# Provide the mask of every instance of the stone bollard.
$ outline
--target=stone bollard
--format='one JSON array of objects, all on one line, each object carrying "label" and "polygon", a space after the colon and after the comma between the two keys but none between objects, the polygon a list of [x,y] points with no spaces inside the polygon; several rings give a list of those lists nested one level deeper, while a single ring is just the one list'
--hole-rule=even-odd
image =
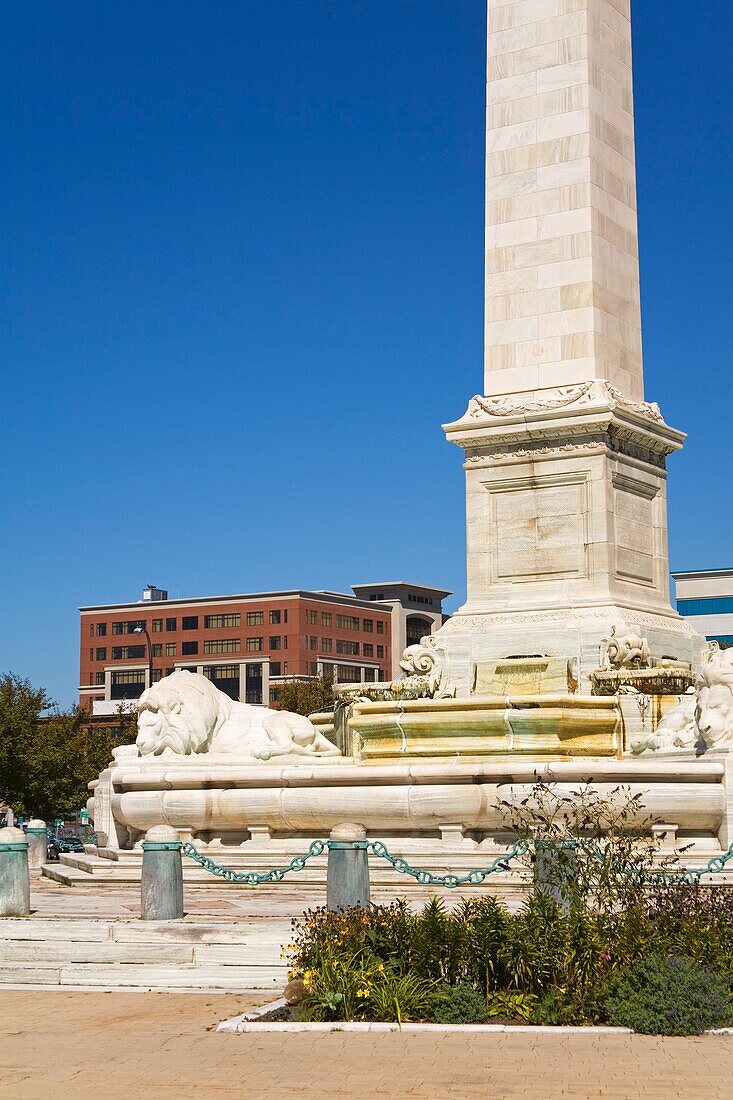
[{"label": "stone bollard", "polygon": [[38,819],[32,819],[28,824],[26,832],[28,843],[28,864],[30,870],[40,869],[47,861],[47,828],[46,823]]},{"label": "stone bollard", "polygon": [[570,899],[571,885],[576,876],[577,864],[577,845],[572,841],[562,841],[544,842],[537,840],[535,844],[534,877],[534,889],[536,893],[542,893],[551,898],[567,912],[570,908]]},{"label": "stone bollard", "polygon": [[166,826],[155,826],[148,831],[142,844],[143,854],[141,885],[141,920],[174,920],[183,918],[183,892],[181,842],[176,829]]},{"label": "stone bollard", "polygon": [[332,910],[346,909],[353,906],[366,907],[370,904],[370,888],[366,832],[362,826],[350,823],[344,823],[332,829],[328,843],[327,886],[327,909]]},{"label": "stone bollard", "polygon": [[28,857],[28,842],[22,829],[14,827],[0,828],[0,917],[26,917],[30,915],[30,891]]}]

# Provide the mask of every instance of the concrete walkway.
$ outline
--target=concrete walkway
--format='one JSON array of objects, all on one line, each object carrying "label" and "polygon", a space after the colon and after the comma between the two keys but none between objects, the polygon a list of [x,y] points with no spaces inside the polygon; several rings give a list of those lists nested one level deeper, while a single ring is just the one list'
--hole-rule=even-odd
[{"label": "concrete walkway", "polygon": [[21,1100],[151,1100],[187,1100],[191,1098],[235,1097],[239,1100],[330,1100],[383,1098],[533,1100],[612,1098],[616,1100],[730,1100],[733,1092],[733,1038],[663,1039],[621,1035],[521,1036],[344,1035],[221,1035],[212,1030],[218,1021],[253,1007],[257,998],[230,995],[194,997],[169,994],[35,992],[0,990],[0,1083],[2,1094]]}]

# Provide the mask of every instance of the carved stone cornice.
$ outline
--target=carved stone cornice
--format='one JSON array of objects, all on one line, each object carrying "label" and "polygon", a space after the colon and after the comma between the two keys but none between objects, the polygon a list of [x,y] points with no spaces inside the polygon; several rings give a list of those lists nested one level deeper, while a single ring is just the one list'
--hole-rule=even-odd
[{"label": "carved stone cornice", "polygon": [[575,386],[561,387],[536,394],[520,394],[496,396],[475,395],[469,402],[467,410],[462,420],[501,420],[517,418],[522,419],[563,409],[599,404],[620,408],[641,417],[660,423],[665,423],[658,403],[633,401],[605,380],[592,380]]},{"label": "carved stone cornice", "polygon": [[468,462],[496,461],[516,455],[537,456],[568,452],[574,449],[604,448],[663,469],[666,457],[681,448],[685,435],[665,423],[657,404],[630,401],[603,380],[597,380],[583,385],[550,391],[541,398],[530,395],[511,395],[505,398],[474,397],[464,418],[444,426],[448,439],[466,451]]}]

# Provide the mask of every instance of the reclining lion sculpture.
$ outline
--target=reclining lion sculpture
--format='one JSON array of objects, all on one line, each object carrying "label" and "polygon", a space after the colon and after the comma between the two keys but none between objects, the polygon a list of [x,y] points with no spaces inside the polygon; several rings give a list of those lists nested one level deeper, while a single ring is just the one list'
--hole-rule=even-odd
[{"label": "reclining lion sculpture", "polygon": [[676,707],[665,715],[655,733],[638,741],[632,746],[634,753],[686,750],[695,750],[699,755],[707,751],[726,750],[733,748],[733,649],[722,650],[716,641],[709,643],[695,687],[694,694],[684,696]]},{"label": "reclining lion sculpture", "polygon": [[187,755],[210,753],[234,755],[265,761],[277,756],[290,755],[321,757],[341,755],[339,749],[318,732],[307,717],[234,701],[203,675],[179,669],[144,691],[138,703],[138,733],[136,745],[141,757],[164,754]]}]

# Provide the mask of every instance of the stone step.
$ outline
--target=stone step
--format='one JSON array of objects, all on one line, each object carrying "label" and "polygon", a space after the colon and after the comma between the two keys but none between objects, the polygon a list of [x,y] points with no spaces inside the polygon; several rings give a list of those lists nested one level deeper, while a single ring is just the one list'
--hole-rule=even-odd
[{"label": "stone step", "polygon": [[0,963],[0,985],[57,985],[81,988],[148,989],[243,992],[248,991],[278,992],[287,980],[286,966],[240,966],[186,965],[80,964],[54,966],[47,963],[34,964],[28,962]]},{"label": "stone step", "polygon": [[266,918],[250,918],[246,925],[233,925],[224,918],[221,923],[173,922],[116,921],[74,919],[73,920],[33,918],[31,920],[7,918],[0,920],[0,946],[6,941],[28,941],[104,943],[111,941],[123,944],[145,944],[161,946],[169,942],[185,944],[249,945],[258,948],[265,946],[279,947],[289,939],[291,927],[289,920]]},{"label": "stone step", "polygon": [[[55,940],[5,940],[0,943],[0,967],[8,962],[26,962],[44,964],[85,963],[130,963],[142,965],[148,963],[173,964],[195,964],[198,949],[189,944],[137,943],[122,944],[108,939],[105,943],[77,940],[66,942]],[[237,946],[222,947],[222,957],[214,961],[221,962],[225,961],[226,952],[241,951]]]}]

